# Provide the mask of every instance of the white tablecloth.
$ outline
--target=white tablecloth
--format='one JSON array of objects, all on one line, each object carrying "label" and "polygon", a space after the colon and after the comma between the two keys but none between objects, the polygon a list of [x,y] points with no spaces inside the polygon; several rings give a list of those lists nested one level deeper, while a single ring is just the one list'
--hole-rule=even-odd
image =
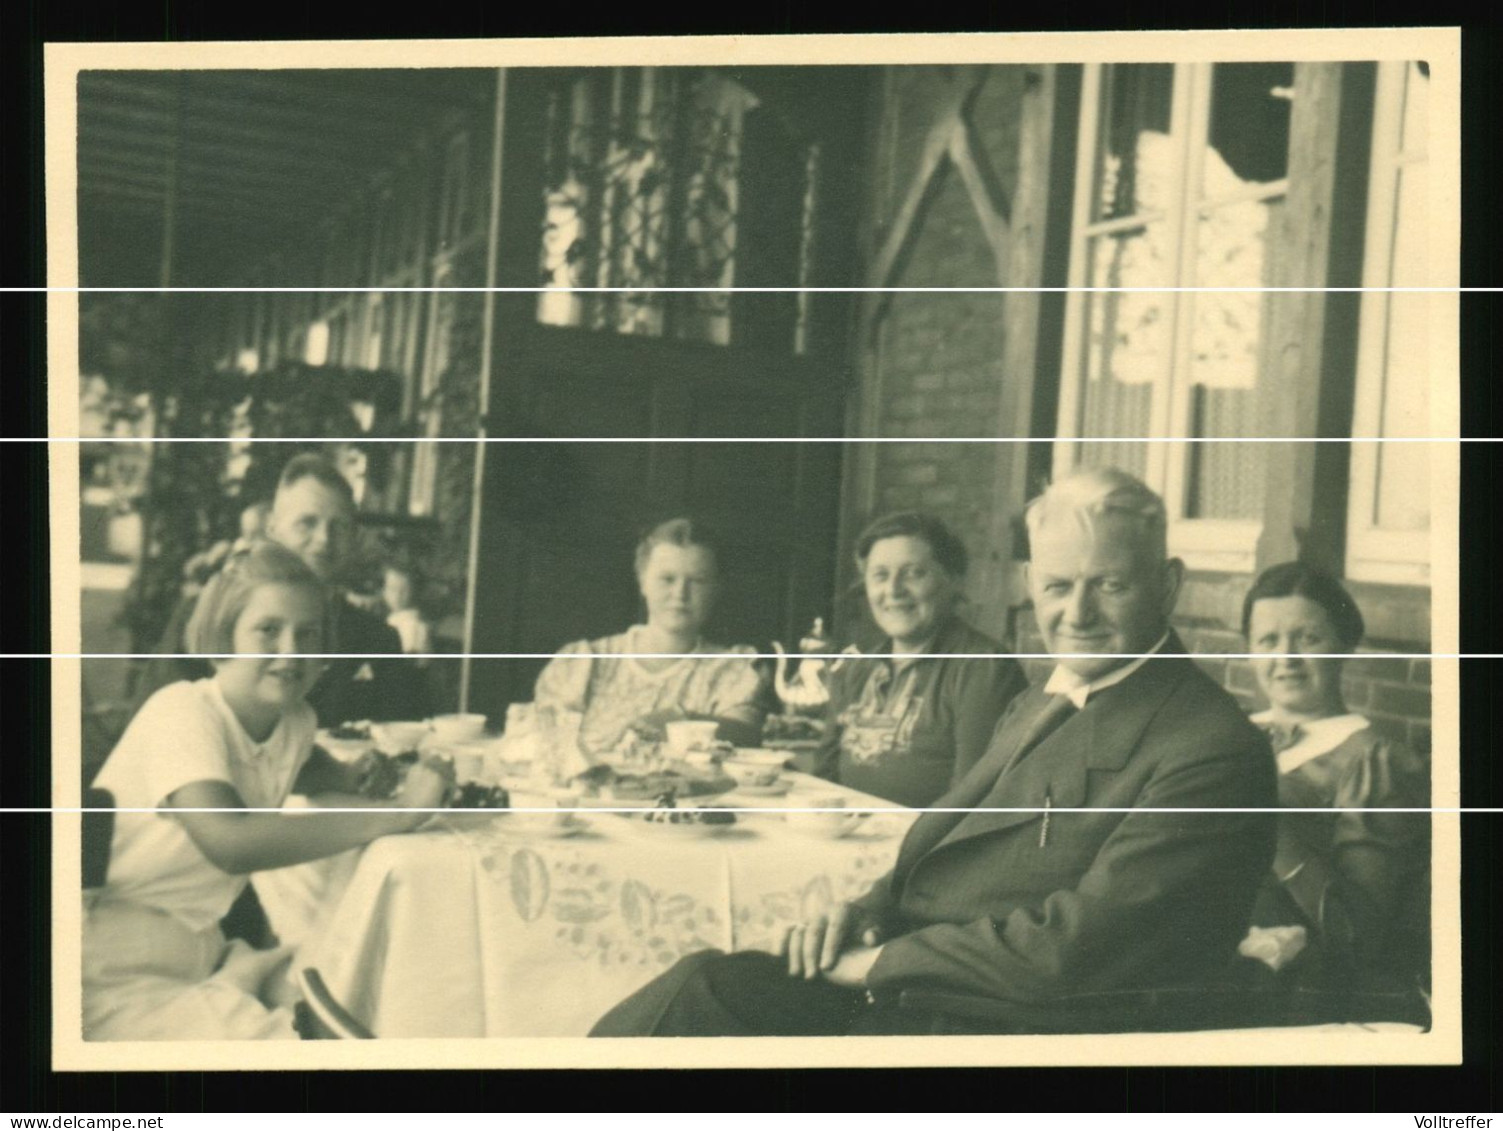
[{"label": "white tablecloth", "polygon": [[[725,950],[774,949],[786,926],[841,900],[860,895],[890,867],[912,813],[891,811],[875,815],[856,833],[838,840],[796,830],[801,814],[771,811],[740,815],[735,827],[710,835],[606,813],[589,814],[590,830],[571,838],[551,838],[521,827],[517,815],[457,814],[422,832],[379,840],[366,848],[333,909],[303,949],[302,962],[318,967],[335,997],[380,1037],[581,1036],[608,1009],[685,955],[710,946]],[[809,806],[813,797],[843,792],[855,806],[887,804],[798,774],[796,790],[773,806]],[[755,804],[730,794],[725,805]]]}]

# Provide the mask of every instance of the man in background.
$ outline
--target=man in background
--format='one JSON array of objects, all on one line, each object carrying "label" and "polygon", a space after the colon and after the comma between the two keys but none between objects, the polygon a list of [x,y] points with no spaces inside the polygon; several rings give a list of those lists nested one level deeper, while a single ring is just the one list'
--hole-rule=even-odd
[{"label": "man in background", "polygon": [[[264,527],[264,536],[295,552],[331,589],[329,652],[357,655],[401,656],[403,650],[399,634],[376,615],[354,605],[336,584],[353,544],[355,504],[351,487],[332,464],[320,455],[304,454],[291,459],[282,472]],[[334,658],[308,698],[316,712],[320,726],[331,727],[353,720],[420,719],[429,714],[416,665],[391,659]],[[133,704],[136,710],[159,688],[177,680],[205,678],[213,672],[207,661],[185,657],[185,629],[196,605],[196,596],[186,596],[175,609],[154,655],[141,673]]]}]

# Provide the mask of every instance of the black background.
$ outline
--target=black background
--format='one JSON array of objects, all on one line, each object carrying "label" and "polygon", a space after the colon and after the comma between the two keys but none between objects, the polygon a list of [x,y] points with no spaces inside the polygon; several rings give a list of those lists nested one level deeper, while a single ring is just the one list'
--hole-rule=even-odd
[{"label": "black background", "polygon": [[[597,1104],[618,1109],[900,1110],[957,1107],[1011,1111],[1106,1110],[1491,1112],[1498,1109],[1499,838],[1503,815],[1473,814],[1463,820],[1465,1064],[1458,1068],[1351,1068],[827,1071],[334,1073],[52,1073],[50,1069],[49,834],[45,816],[5,813],[0,821],[0,1109],[9,1112],[142,1113],[191,1111],[544,1110]],[[41,43],[45,42],[670,34],[1056,30],[1210,27],[1371,26],[1424,22],[1464,26],[1463,286],[1500,286],[1498,114],[1503,27],[1472,25],[1459,8],[1322,3],[1199,6],[1182,10],[1131,0],[1085,14],[1062,6],[912,5],[901,11],[868,8],[864,25],[836,10],[783,0],[748,5],[622,6],[606,13],[579,5],[472,4],[358,8],[349,18],[335,5],[144,5],[129,12],[36,0],[8,0],[0,16],[0,286],[38,286],[44,281]],[[0,441],[0,512],[5,522],[7,578],[0,597],[0,654],[48,651],[46,444]],[[1493,443],[1463,444],[1462,651],[1503,654],[1497,573],[1502,466]],[[46,660],[0,659],[0,804],[11,807],[48,804],[48,676]],[[0,293],[0,372],[6,376],[0,438],[46,436],[44,295]],[[1463,437],[1500,437],[1499,295],[1463,295]],[[1477,659],[1463,664],[1463,804],[1499,808],[1497,692],[1503,660]],[[1035,9],[1051,22],[1025,24]]]}]

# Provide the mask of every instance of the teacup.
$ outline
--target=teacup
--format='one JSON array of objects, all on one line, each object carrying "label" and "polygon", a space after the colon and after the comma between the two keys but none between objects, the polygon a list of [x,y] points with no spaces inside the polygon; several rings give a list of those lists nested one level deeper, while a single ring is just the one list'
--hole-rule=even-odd
[{"label": "teacup", "polygon": [[476,781],[486,777],[485,766],[486,755],[488,748],[479,744],[455,744],[444,749],[453,762],[456,780],[460,782]]},{"label": "teacup", "polygon": [[868,814],[860,812],[851,812],[846,809],[847,798],[840,795],[820,795],[810,799],[809,808],[823,811],[789,814],[789,820],[795,820],[805,830],[833,838],[846,836],[864,821]]},{"label": "teacup", "polygon": [[371,724],[371,733],[377,748],[383,753],[393,756],[417,749],[430,732],[428,724],[420,722],[384,722]]},{"label": "teacup", "polygon": [[440,742],[448,744],[458,744],[478,740],[484,736],[487,719],[485,715],[477,714],[443,714],[435,717],[432,721],[432,729],[435,736]]},{"label": "teacup", "polygon": [[319,745],[340,762],[349,763],[357,761],[375,747],[369,738],[337,738],[323,732],[317,739]]},{"label": "teacup", "polygon": [[513,807],[546,810],[550,800],[557,806],[558,812],[537,811],[531,812],[517,812],[512,815],[516,824],[527,830],[538,832],[556,832],[568,829],[586,822],[575,811],[579,806],[580,794],[558,790],[548,790],[536,793],[512,794]]}]

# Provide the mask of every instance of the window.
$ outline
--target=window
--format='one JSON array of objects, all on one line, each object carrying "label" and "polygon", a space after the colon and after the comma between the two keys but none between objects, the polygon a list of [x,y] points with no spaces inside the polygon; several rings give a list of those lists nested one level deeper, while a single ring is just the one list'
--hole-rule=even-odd
[{"label": "window", "polygon": [[[1363,287],[1431,286],[1425,239],[1429,75],[1424,63],[1385,62],[1378,64]],[[1356,443],[1352,445],[1347,574],[1367,581],[1427,584],[1429,580],[1430,464],[1435,446],[1416,443]],[[1364,291],[1361,307],[1353,436],[1392,439],[1430,436],[1428,295]]]},{"label": "window", "polygon": [[[416,411],[425,438],[414,445],[411,479],[409,487],[409,513],[419,516],[432,515],[435,504],[439,457],[438,446],[434,439],[442,434],[442,386],[450,361],[450,341],[457,308],[457,295],[452,291],[436,291],[429,294],[425,357],[421,371]],[[441,256],[433,278],[433,285],[440,288],[456,286],[453,266]]]},{"label": "window", "polygon": [[328,362],[330,343],[330,325],[325,321],[320,320],[314,322],[309,326],[306,337],[304,359],[307,364],[314,366],[322,366]]},{"label": "window", "polygon": [[[1293,65],[1289,63],[1229,64],[1131,64],[1087,67],[1084,77],[1069,281],[1071,288],[1256,288],[1271,285],[1276,232],[1287,191]],[[1056,472],[1078,465],[1114,465],[1135,473],[1163,494],[1170,513],[1172,549],[1198,568],[1250,569],[1262,513],[1267,445],[1233,443],[1073,443],[1079,437],[1167,437],[1236,439],[1261,435],[1258,390],[1269,295],[1258,292],[1120,291],[1085,293],[1072,289],[1067,302]]]},{"label": "window", "polygon": [[328,364],[339,366],[345,365],[350,335],[348,307],[347,303],[341,302],[326,318],[328,325]]},{"label": "window", "polygon": [[536,318],[545,324],[726,344],[732,339],[728,293],[662,293],[658,287],[729,287],[734,285],[744,116],[757,106],[757,99],[737,83],[709,72],[648,67],[603,69],[552,91],[548,112],[544,225],[539,256],[543,286],[623,288],[593,295],[551,289],[540,294]]},{"label": "window", "polygon": [[364,321],[364,333],[365,341],[363,353],[358,362],[364,368],[373,370],[380,369],[383,364],[383,348],[387,334],[386,322],[387,314],[386,296],[379,292],[366,295],[366,309]]},{"label": "window", "polygon": [[379,354],[382,366],[405,376],[412,372],[413,364],[411,345],[413,339],[415,300],[422,296],[409,292],[394,292],[384,296],[384,304],[388,309],[383,326],[383,337],[379,347]]},{"label": "window", "polygon": [[[381,287],[400,288],[419,286],[428,276],[424,243],[424,207],[432,199],[413,170],[404,170],[379,191],[371,231],[371,281]],[[423,294],[394,290],[366,295],[366,350],[361,364],[369,368],[383,368],[403,375],[403,416],[411,416],[421,395],[418,347]],[[455,195],[461,192],[467,146],[462,135],[451,139],[444,181],[438,186],[438,210],[447,212],[441,223],[453,227],[448,215],[457,216]]]},{"label": "window", "polygon": [[437,249],[439,253],[451,252],[460,245],[469,233],[468,197],[469,163],[469,143],[467,134],[459,133],[450,138],[446,151],[437,220]]}]

